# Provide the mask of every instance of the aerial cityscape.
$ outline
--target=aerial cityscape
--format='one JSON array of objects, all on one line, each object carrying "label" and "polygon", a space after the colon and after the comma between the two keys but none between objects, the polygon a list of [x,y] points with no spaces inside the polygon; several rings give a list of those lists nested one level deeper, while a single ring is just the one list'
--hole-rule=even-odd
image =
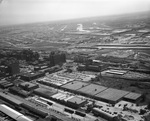
[{"label": "aerial cityscape", "polygon": [[41,22],[30,23],[9,25],[4,25],[0,26],[0,121],[150,121],[150,11],[143,12],[139,12],[106,16],[90,17],[77,18],[73,19]]}]

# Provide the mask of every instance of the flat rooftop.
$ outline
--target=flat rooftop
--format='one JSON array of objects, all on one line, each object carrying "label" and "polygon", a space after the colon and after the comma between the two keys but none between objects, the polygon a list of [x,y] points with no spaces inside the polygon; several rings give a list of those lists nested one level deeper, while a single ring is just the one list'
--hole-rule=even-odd
[{"label": "flat rooftop", "polygon": [[57,90],[53,88],[46,89],[44,88],[38,88],[34,90],[34,94],[35,93],[41,96],[46,97],[48,98],[57,93]]},{"label": "flat rooftop", "polygon": [[75,81],[68,83],[62,86],[63,88],[71,90],[77,90],[86,86],[90,84],[87,83],[78,81]]},{"label": "flat rooftop", "polygon": [[74,80],[74,79],[78,81],[88,81],[92,79],[90,78],[95,78],[95,75],[85,74],[77,72],[67,73],[69,72],[62,72],[64,73],[59,73],[56,75],[63,77],[69,78]]},{"label": "flat rooftop", "polygon": [[107,87],[102,86],[94,84],[89,84],[91,85],[88,85],[84,87],[79,89],[78,91],[86,94],[92,95],[96,95],[96,94],[101,92],[107,89]]},{"label": "flat rooftop", "polygon": [[109,88],[95,95],[96,97],[102,99],[113,102],[117,102],[118,101],[123,97],[129,93],[128,91],[119,90],[117,89]]},{"label": "flat rooftop", "polygon": [[0,92],[0,98],[13,102],[18,105],[22,104],[22,102],[14,98],[15,97],[10,96],[7,94]]},{"label": "flat rooftop", "polygon": [[138,99],[142,96],[142,94],[130,92],[130,93],[124,96],[124,98],[131,100],[135,100],[134,101]]},{"label": "flat rooftop", "polygon": [[27,88],[31,88],[35,86],[37,86],[37,84],[35,84],[28,82],[24,82],[20,84],[20,85],[24,87],[27,86]]},{"label": "flat rooftop", "polygon": [[42,74],[41,72],[32,73],[34,72],[31,73],[27,72],[23,73],[21,73],[20,76],[28,77],[32,77]]},{"label": "flat rooftop", "polygon": [[79,105],[85,102],[86,100],[83,99],[75,96],[75,97],[72,98],[67,101],[73,103],[74,103]]}]

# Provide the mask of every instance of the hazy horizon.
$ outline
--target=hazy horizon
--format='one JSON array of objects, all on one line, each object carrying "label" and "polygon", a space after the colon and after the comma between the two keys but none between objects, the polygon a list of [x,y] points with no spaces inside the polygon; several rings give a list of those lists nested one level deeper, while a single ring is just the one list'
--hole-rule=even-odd
[{"label": "hazy horizon", "polygon": [[3,0],[0,5],[0,25],[8,25],[26,23],[42,22],[46,21],[63,20],[81,18],[87,17],[102,16],[114,15],[139,12],[145,11],[149,11],[150,9],[150,1],[148,0]]}]

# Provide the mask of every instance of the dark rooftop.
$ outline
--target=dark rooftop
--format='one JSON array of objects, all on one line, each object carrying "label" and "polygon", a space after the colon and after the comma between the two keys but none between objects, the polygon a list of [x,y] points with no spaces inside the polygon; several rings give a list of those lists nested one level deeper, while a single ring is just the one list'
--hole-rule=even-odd
[{"label": "dark rooftop", "polygon": [[92,95],[96,95],[98,93],[103,91],[107,89],[107,87],[102,86],[94,84],[89,84],[91,85],[88,85],[78,90],[80,92]]},{"label": "dark rooftop", "polygon": [[121,90],[110,88],[107,89],[95,95],[96,97],[110,101],[115,102],[119,101],[120,99],[129,93],[129,92]]},{"label": "dark rooftop", "polygon": [[57,93],[57,90],[53,88],[46,89],[44,88],[38,88],[34,90],[34,94],[35,93],[39,95],[44,97],[49,98],[53,95]]},{"label": "dark rooftop", "polygon": [[78,81],[74,81],[69,83],[68,83],[62,86],[64,88],[72,90],[77,90],[83,87],[88,85],[89,84],[82,82]]},{"label": "dark rooftop", "polygon": [[141,94],[130,92],[130,93],[124,96],[124,98],[131,99],[132,100],[136,100],[142,96]]}]

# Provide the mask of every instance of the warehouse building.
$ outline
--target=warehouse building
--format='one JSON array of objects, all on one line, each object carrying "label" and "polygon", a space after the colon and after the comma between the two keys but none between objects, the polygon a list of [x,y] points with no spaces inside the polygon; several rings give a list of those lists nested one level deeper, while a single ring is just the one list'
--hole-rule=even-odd
[{"label": "warehouse building", "polygon": [[107,89],[107,87],[102,86],[95,84],[91,84],[89,85],[88,85],[84,87],[79,89],[78,92],[83,95],[90,97],[92,96],[93,98],[94,96],[95,95]]},{"label": "warehouse building", "polygon": [[27,91],[30,91],[35,89],[39,87],[39,85],[38,84],[34,84],[29,82],[24,82],[19,85],[22,89],[23,89]]},{"label": "warehouse building", "polygon": [[47,75],[47,76],[36,81],[39,83],[49,86],[58,88],[62,85],[67,83],[71,81],[72,81],[74,80],[66,77],[65,77],[54,74],[50,74],[52,75]]},{"label": "warehouse building", "polygon": [[95,98],[102,101],[109,103],[114,104],[121,100],[125,95],[130,94],[128,93],[130,92],[121,90],[110,88],[107,89],[95,95]]},{"label": "warehouse building", "polygon": [[21,106],[26,109],[30,112],[42,118],[44,118],[49,115],[48,114],[46,111],[38,109],[38,108],[32,106],[27,103],[22,103]]},{"label": "warehouse building", "polygon": [[43,72],[39,72],[33,73],[34,72],[30,73],[21,73],[20,76],[22,80],[26,81],[30,81],[44,76],[45,74]]},{"label": "warehouse building", "polygon": [[59,66],[57,65],[55,66],[43,69],[39,70],[42,72],[51,74],[52,73],[58,72],[59,71],[63,69]]},{"label": "warehouse building", "polygon": [[38,88],[33,91],[35,94],[45,98],[51,99],[51,96],[57,93],[58,91],[56,89],[48,87],[50,88],[48,89],[42,88]]},{"label": "warehouse building", "polygon": [[[4,114],[12,118],[13,120],[18,121],[32,121],[32,120],[22,114],[11,108],[6,105],[2,104],[0,106],[0,111]],[[8,118],[8,117],[7,116],[7,118]]]},{"label": "warehouse building", "polygon": [[14,86],[12,87],[10,87],[9,90],[10,93],[20,96],[24,98],[28,97],[29,95],[30,97],[31,92],[26,91],[21,89],[21,88]]},{"label": "warehouse building", "polygon": [[86,100],[76,96],[72,98],[68,100],[67,99],[68,106],[72,108],[77,109],[80,107],[84,106],[87,102]]},{"label": "warehouse building", "polygon": [[105,65],[99,64],[97,65],[93,63],[92,65],[83,65],[83,64],[78,66],[77,70],[78,69],[80,71],[89,71],[100,72],[106,70],[108,67],[108,65],[103,64]]},{"label": "warehouse building", "polygon": [[122,75],[128,72],[124,70],[122,70],[110,69],[111,70],[106,70],[105,73],[111,74]]},{"label": "warehouse building", "polygon": [[77,90],[86,86],[90,84],[87,83],[78,81],[74,81],[69,83],[68,83],[60,87],[62,88],[62,89],[74,92],[75,91],[76,93]]},{"label": "warehouse building", "polygon": [[124,96],[124,100],[135,103],[139,102],[142,98],[142,94],[131,92],[130,93]]},{"label": "warehouse building", "polygon": [[1,81],[0,82],[0,87],[4,89],[9,87],[13,86],[13,83],[9,82],[5,80]]},{"label": "warehouse building", "polygon": [[101,71],[101,67],[98,65],[99,66],[95,65],[88,65],[87,68],[88,71],[100,72]]},{"label": "warehouse building", "polygon": [[71,107],[69,106],[67,101],[72,98],[74,97],[74,96],[67,93],[60,92],[51,96],[52,100],[53,100],[63,105],[68,105],[66,106]]},{"label": "warehouse building", "polygon": [[93,107],[92,112],[95,116],[99,116],[109,121],[116,121],[115,118],[116,118],[118,114],[115,113],[115,111],[113,112],[108,111],[107,109],[99,108],[94,108]]},{"label": "warehouse building", "polygon": [[8,103],[9,103],[15,106],[19,106],[23,103],[22,102],[12,97],[7,94],[0,92],[0,98]]}]

